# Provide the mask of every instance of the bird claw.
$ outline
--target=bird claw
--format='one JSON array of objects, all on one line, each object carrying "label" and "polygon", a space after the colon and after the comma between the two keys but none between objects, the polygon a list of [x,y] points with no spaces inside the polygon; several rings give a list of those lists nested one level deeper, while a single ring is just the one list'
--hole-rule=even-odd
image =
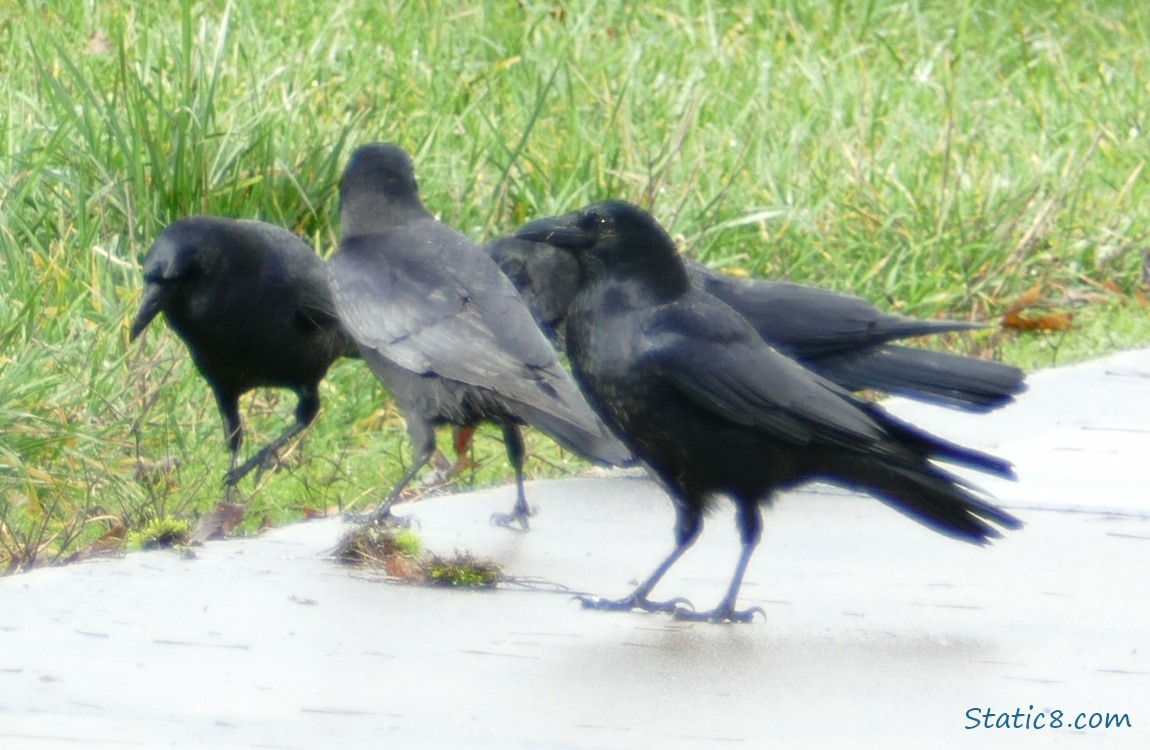
[{"label": "bird claw", "polygon": [[398,516],[394,515],[389,512],[379,517],[373,516],[369,517],[368,523],[375,525],[384,526],[401,529],[417,529],[421,528],[418,519],[414,516]]},{"label": "bird claw", "polygon": [[347,513],[343,515],[344,520],[350,523],[406,529],[414,528],[418,530],[421,526],[418,518],[414,515],[399,516],[392,514],[389,507],[381,513],[379,509],[366,513]]},{"label": "bird claw", "polygon": [[465,456],[461,456],[454,462],[450,462],[442,453],[437,450],[429,461],[430,469],[421,476],[419,481],[422,486],[428,488],[440,487],[449,484],[464,472],[479,466],[476,462]]},{"label": "bird claw", "polygon": [[[491,524],[514,530],[530,531],[530,527],[529,518],[537,513],[536,509],[532,508],[525,510],[518,508],[509,513],[493,513],[490,518]],[[517,530],[513,524],[518,524],[519,528]]]},{"label": "bird claw", "polygon": [[450,473],[450,469],[444,469],[434,468],[420,476],[419,482],[423,488],[436,488],[447,484],[453,476]]},{"label": "bird claw", "polygon": [[682,597],[676,597],[669,600],[658,602],[652,601],[643,596],[634,595],[617,600],[609,600],[598,597],[581,595],[574,598],[580,601],[584,609],[594,609],[604,611],[629,611],[637,609],[647,612],[655,612],[668,613],[677,616],[679,612],[693,611],[693,606],[690,601]]},{"label": "bird claw", "polygon": [[256,480],[258,482],[264,471],[275,468],[279,462],[278,452],[265,447],[256,453],[243,464],[225,473],[224,482],[226,486],[233,486],[254,470],[258,469]]},{"label": "bird claw", "polygon": [[764,609],[758,606],[743,610],[737,610],[729,605],[721,605],[714,610],[699,612],[692,610],[677,610],[672,614],[676,619],[688,621],[717,623],[730,622],[747,623],[752,622],[756,613],[761,615],[765,621],[767,617]]}]

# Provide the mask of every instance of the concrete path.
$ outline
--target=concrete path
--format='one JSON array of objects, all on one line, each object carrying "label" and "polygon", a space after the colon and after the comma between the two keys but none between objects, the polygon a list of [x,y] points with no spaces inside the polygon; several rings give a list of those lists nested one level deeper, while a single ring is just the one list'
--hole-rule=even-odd
[{"label": "concrete path", "polygon": [[[610,477],[533,483],[528,496],[541,508],[529,535],[493,528],[486,518],[513,503],[511,487],[416,503],[425,546],[446,555],[459,548],[498,560],[517,581],[495,591],[455,591],[386,583],[325,557],[345,527],[335,519],[301,524],[253,538],[208,544],[187,560],[172,552],[143,553],[0,579],[0,748],[585,748],[1150,747],[1150,350],[1036,375],[1018,405],[978,418],[901,401],[890,408],[947,437],[999,452],[1018,462],[1020,483],[993,483],[994,491],[1028,526],[986,549],[962,544],[926,531],[875,501],[819,486],[783,496],[768,517],[764,541],[750,567],[740,604],[763,606],[768,618],[745,626],[681,623],[659,615],[584,612],[569,592],[622,595],[670,549],[672,516],[668,501],[645,479]],[[732,513],[711,516],[704,537],[655,592],[711,607],[721,595],[738,553]],[[1109,714],[1128,717],[1129,727],[1090,728]]]}]

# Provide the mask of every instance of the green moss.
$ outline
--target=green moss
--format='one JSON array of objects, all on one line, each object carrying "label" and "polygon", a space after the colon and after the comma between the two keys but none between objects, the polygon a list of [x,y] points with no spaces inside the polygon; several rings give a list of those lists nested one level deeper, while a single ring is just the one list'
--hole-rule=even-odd
[{"label": "green moss", "polygon": [[127,537],[127,545],[129,549],[140,550],[148,550],[170,548],[184,545],[188,543],[191,533],[191,528],[189,522],[179,519],[165,518],[150,521],[138,530],[130,532]]},{"label": "green moss", "polygon": [[420,539],[416,533],[408,529],[401,529],[394,534],[394,546],[397,553],[412,557],[418,557],[422,551],[422,544]]},{"label": "green moss", "polygon": [[448,559],[435,557],[427,564],[428,574],[431,581],[439,585],[463,588],[490,588],[498,584],[502,579],[502,569],[495,563],[478,559],[468,554],[464,554]]}]

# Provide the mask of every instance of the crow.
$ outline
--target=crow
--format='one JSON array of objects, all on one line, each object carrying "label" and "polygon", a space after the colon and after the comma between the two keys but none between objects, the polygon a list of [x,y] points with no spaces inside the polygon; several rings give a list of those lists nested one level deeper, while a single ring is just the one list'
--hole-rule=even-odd
[{"label": "crow", "polygon": [[[356,350],[339,322],[329,288],[324,261],[298,237],[284,229],[267,223],[208,216],[194,216],[175,221],[161,232],[142,261],[145,285],[140,307],[130,327],[130,340],[134,342],[160,311],[188,349],[195,365],[213,392],[223,421],[230,462],[224,481],[227,502],[231,502],[236,483],[254,469],[273,465],[281,448],[314,421],[320,408],[318,386],[335,360]],[[294,424],[237,468],[243,433],[238,404],[240,396],[257,387],[289,388],[297,395]]]},{"label": "crow", "polygon": [[[736,310],[692,282],[669,236],[649,214],[630,204],[610,200],[565,216],[531,222],[518,230],[517,237],[569,249],[580,263],[581,283],[566,320],[566,348],[575,378],[598,413],[672,496],[677,513],[675,549],[630,596],[616,601],[584,598],[584,604],[598,609],[668,611],[690,620],[748,621],[758,609],[735,609],[743,574],[762,533],[761,505],[770,505],[774,493],[813,479],[866,491],[906,515],[945,535],[981,545],[1001,533],[991,524],[1010,529],[1021,527],[1018,519],[987,501],[968,483],[931,462],[935,459],[972,467],[996,476],[1014,478],[1009,462],[931,436],[810,371],[769,346]],[[743,549],[728,591],[714,611],[696,612],[680,607],[684,600],[650,601],[648,593],[700,534],[704,513],[717,495],[727,495],[735,502]]]},{"label": "crow", "polygon": [[435,426],[449,424],[468,429],[486,421],[501,425],[507,453],[516,475],[517,501],[511,514],[495,514],[493,521],[507,526],[516,521],[526,531],[530,512],[523,486],[524,449],[520,425],[531,424],[576,453],[603,464],[618,465],[630,461],[630,455],[588,406],[510,281],[477,245],[433,217],[421,204],[411,158],[395,144],[367,144],[354,151],[340,182],[341,242],[329,265],[336,308],[366,362],[390,393],[404,415],[413,448],[413,464],[370,518],[373,523],[390,518],[390,506],[435,451]]},{"label": "crow", "polygon": [[545,244],[529,242],[513,236],[505,236],[488,242],[483,248],[515,286],[542,331],[560,348],[563,344],[563,326],[568,309],[578,290],[580,272],[578,263],[571,252]]},{"label": "crow", "polygon": [[[758,279],[737,279],[686,259],[686,270],[691,281],[743,314],[768,344],[815,372],[849,390],[869,389],[974,412],[994,410],[1014,400],[1014,396],[1025,390],[1024,373],[1018,368],[993,361],[891,344],[901,339],[984,327],[979,323],[943,320],[924,320],[883,312],[861,298],[804,285]],[[543,330],[561,347],[564,318],[579,286],[579,268],[569,250],[511,236],[490,241],[485,248],[519,290]]]}]

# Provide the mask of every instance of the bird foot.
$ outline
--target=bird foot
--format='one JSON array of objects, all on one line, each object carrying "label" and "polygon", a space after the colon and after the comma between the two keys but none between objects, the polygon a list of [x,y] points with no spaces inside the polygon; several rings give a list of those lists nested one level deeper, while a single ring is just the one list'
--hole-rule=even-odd
[{"label": "bird foot", "polygon": [[257,482],[264,471],[273,469],[279,464],[278,451],[265,448],[260,450],[240,466],[226,472],[224,480],[225,485],[231,486],[236,484],[254,470],[258,469]]},{"label": "bird foot", "polygon": [[413,516],[397,516],[388,512],[381,515],[372,514],[369,518],[369,523],[380,526],[404,529],[419,528],[419,521]]},{"label": "bird foot", "polygon": [[478,468],[480,464],[476,461],[466,456],[462,456],[451,466],[448,477],[453,478],[467,471],[473,470]]},{"label": "bird foot", "polygon": [[419,479],[419,483],[421,487],[429,489],[439,487],[444,485],[451,479],[446,471],[437,468],[424,473]]},{"label": "bird foot", "polygon": [[766,612],[760,607],[754,607],[744,610],[736,610],[731,604],[725,603],[713,610],[700,612],[692,610],[676,610],[673,614],[676,619],[689,621],[718,623],[729,622],[748,623],[753,621],[755,614],[759,614],[766,620]]},{"label": "bird foot", "polygon": [[453,466],[443,453],[437,449],[428,462],[430,469],[421,476],[419,480],[420,485],[426,488],[437,487],[445,484],[454,476],[453,471]]},{"label": "bird foot", "polygon": [[690,601],[682,597],[678,597],[665,601],[658,602],[649,600],[644,596],[633,594],[620,600],[611,600],[589,596],[577,596],[576,599],[581,602],[584,609],[594,609],[604,611],[631,611],[637,609],[647,612],[657,612],[674,614],[677,618],[680,612],[693,611],[693,606]]},{"label": "bird foot", "polygon": [[434,488],[444,486],[450,483],[465,472],[478,466],[476,462],[466,457],[461,458],[452,464],[440,453],[436,452],[431,461],[432,468],[420,477],[420,485],[426,488]]},{"label": "bird foot", "polygon": [[518,508],[509,513],[493,513],[490,518],[490,522],[494,525],[500,526],[511,529],[515,529],[514,524],[518,524],[520,530],[525,532],[530,530],[529,518],[537,513],[536,508],[530,508],[525,510]]},{"label": "bird foot", "polygon": [[345,513],[343,517],[347,522],[366,525],[375,525],[394,528],[409,529],[413,527],[420,528],[419,520],[415,515],[400,516],[394,515],[389,508],[375,510],[369,513]]}]

